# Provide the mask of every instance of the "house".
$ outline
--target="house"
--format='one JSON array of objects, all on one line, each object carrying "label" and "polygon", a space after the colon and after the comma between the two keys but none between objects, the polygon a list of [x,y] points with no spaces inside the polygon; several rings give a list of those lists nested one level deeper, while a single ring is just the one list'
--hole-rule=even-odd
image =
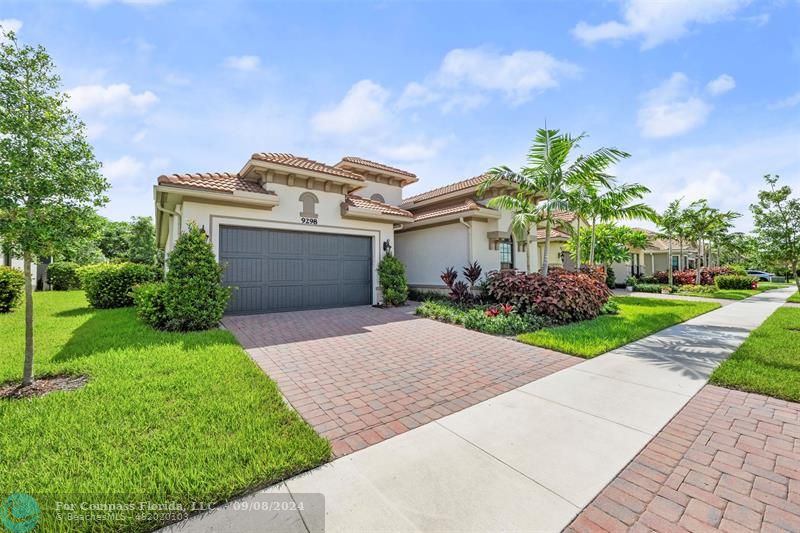
[{"label": "house", "polygon": [[669,240],[662,237],[650,230],[639,228],[635,228],[647,234],[649,238],[647,247],[643,249],[632,249],[629,261],[625,263],[616,263],[612,265],[617,281],[621,283],[629,276],[652,276],[655,272],[667,271],[670,265],[675,270],[695,269],[698,251],[691,243],[672,240],[672,254],[671,259],[669,253],[670,245]]},{"label": "house", "polygon": [[[49,259],[37,263],[32,261],[31,268],[31,280],[34,290],[42,290],[50,288],[47,282],[47,267]],[[22,271],[24,267],[23,259],[12,256],[9,252],[0,251],[0,265],[10,267]],[[0,243],[0,250],[2,249],[2,243]]]},{"label": "house", "polygon": [[[224,282],[235,287],[228,310],[232,313],[252,313],[371,304],[381,301],[376,272],[380,259],[391,250],[406,265],[409,284],[416,288],[443,287],[439,274],[448,266],[460,267],[477,260],[486,272],[503,268],[526,269],[526,242],[517,242],[510,230],[512,214],[487,207],[486,199],[515,189],[508,181],[495,184],[483,199],[476,192],[487,176],[478,176],[403,199],[403,187],[418,181],[412,172],[356,157],[346,157],[332,165],[285,153],[254,153],[237,173],[162,174],[154,187],[156,233],[159,246],[169,254],[181,232],[192,222],[204,228],[217,258],[226,265]],[[567,234],[554,229],[549,254],[552,264],[564,264],[562,246]],[[538,270],[539,258],[544,252],[542,243],[531,251],[531,270]]]}]

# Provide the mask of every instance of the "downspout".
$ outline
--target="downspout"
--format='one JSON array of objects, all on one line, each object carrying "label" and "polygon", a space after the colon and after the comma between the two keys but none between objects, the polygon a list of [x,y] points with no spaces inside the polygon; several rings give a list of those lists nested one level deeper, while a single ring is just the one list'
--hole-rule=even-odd
[{"label": "downspout", "polygon": [[459,222],[467,228],[467,237],[468,235],[467,244],[467,253],[468,263],[473,263],[472,242],[472,229],[471,224],[465,221],[463,217],[459,217]]}]

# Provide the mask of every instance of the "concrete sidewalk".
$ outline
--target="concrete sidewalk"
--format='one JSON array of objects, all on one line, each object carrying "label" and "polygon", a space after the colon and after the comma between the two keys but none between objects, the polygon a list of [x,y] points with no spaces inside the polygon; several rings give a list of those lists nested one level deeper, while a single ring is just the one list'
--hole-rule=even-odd
[{"label": "concrete sidewalk", "polygon": [[795,290],[784,289],[765,292],[662,331],[644,339],[526,385],[290,479],[264,492],[257,493],[172,527],[172,531],[322,531],[322,514],[301,510],[278,515],[239,511],[242,506],[271,499],[275,493],[289,494],[298,502],[308,493],[325,494],[324,531],[332,532],[419,531],[560,531],[704,385],[713,369],[724,359]]}]

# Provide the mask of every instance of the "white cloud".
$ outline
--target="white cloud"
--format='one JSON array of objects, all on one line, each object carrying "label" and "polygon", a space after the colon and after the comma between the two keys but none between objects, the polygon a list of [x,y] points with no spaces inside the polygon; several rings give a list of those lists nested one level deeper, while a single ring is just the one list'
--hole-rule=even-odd
[{"label": "white cloud", "polygon": [[375,129],[384,124],[388,116],[386,105],[390,93],[380,85],[370,80],[361,80],[352,86],[341,101],[333,107],[316,113],[311,120],[312,127],[317,133],[337,135],[361,133]]},{"label": "white cloud", "polygon": [[4,42],[3,34],[10,32],[18,33],[23,25],[22,21],[15,19],[0,19],[0,43]]},{"label": "white cloud", "polygon": [[125,155],[117,159],[104,163],[102,170],[103,175],[110,181],[113,182],[124,180],[130,180],[142,177],[145,166],[141,161],[129,155]]},{"label": "white cloud", "polygon": [[436,76],[436,82],[445,87],[465,87],[486,91],[499,91],[517,103],[527,100],[535,93],[557,87],[562,79],[577,76],[581,71],[576,65],[560,60],[544,52],[535,50],[520,50],[504,55],[486,48],[474,48],[472,49],[454,49],[447,53]]},{"label": "white cloud", "polygon": [[713,23],[729,17],[748,4],[751,0],[674,0],[664,1],[642,0],[625,0],[622,12],[623,21],[610,21],[594,25],[583,21],[579,22],[572,31],[573,35],[586,44],[609,40],[617,41],[631,39],[642,39],[642,49],[649,49],[668,41],[677,39],[689,32],[696,25]]},{"label": "white cloud", "polygon": [[744,214],[735,223],[739,230],[750,230],[752,221],[748,206],[757,199],[757,191],[765,186],[762,177],[766,173],[780,174],[783,182],[797,191],[800,181],[800,132],[796,129],[776,132],[755,133],[744,138],[734,136],[712,144],[698,144],[673,150],[659,150],[651,154],[640,153],[620,164],[616,173],[623,181],[637,181],[651,188],[653,194],[646,200],[660,212],[672,199],[684,197],[684,204],[692,200],[706,198],[715,207],[725,210],[734,210]]},{"label": "white cloud", "polygon": [[251,55],[244,55],[240,56],[228,56],[224,62],[225,67],[244,72],[251,72],[257,70],[261,64],[261,60],[259,56]]},{"label": "white cloud", "polygon": [[727,74],[723,74],[718,77],[707,84],[706,88],[709,93],[714,96],[726,93],[736,87],[736,83],[733,77]]},{"label": "white cloud", "polygon": [[454,112],[465,112],[479,107],[487,101],[487,97],[482,94],[476,93],[460,93],[449,96],[443,103],[441,107],[442,113],[447,114]]},{"label": "white cloud", "polygon": [[133,112],[142,112],[159,101],[158,97],[150,91],[145,91],[137,94],[133,92],[128,84],[113,84],[105,86],[97,84],[78,86],[67,91],[70,97],[70,106],[77,113],[87,112],[102,115]]},{"label": "white cloud", "polygon": [[398,99],[396,104],[399,109],[405,109],[423,106],[437,101],[441,99],[441,95],[431,89],[423,84],[416,82],[411,82],[406,85],[403,92]]},{"label": "white cloud", "polygon": [[800,90],[790,96],[775,103],[769,106],[771,110],[772,109],[782,109],[791,108],[800,105]]},{"label": "white cloud", "polygon": [[641,132],[644,137],[656,138],[669,137],[683,134],[705,123],[712,106],[696,96],[690,95],[689,81],[685,74],[677,72],[673,74],[670,78],[654,89],[644,95],[643,104],[638,113],[638,125]]},{"label": "white cloud", "polygon": [[416,161],[430,159],[437,155],[442,148],[447,145],[447,140],[443,138],[439,138],[428,141],[416,141],[404,143],[392,146],[381,146],[378,150],[381,156],[394,160],[401,161]]}]

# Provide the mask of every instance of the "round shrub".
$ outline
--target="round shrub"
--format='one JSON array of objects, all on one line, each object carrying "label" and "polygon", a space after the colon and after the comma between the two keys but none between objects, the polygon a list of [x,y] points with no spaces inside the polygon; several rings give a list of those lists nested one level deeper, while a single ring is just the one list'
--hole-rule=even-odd
[{"label": "round shrub", "polygon": [[152,271],[148,266],[134,263],[106,263],[79,267],[78,272],[81,285],[85,291],[87,299],[92,307],[99,308],[108,308],[125,307],[133,305],[132,289],[136,285],[152,281]]},{"label": "round shrub", "polygon": [[720,275],[715,278],[715,283],[718,289],[748,290],[752,288],[753,280],[750,276],[732,275]]},{"label": "round shrub", "polygon": [[168,270],[166,276],[166,286],[163,296],[166,318],[164,329],[176,331],[206,330],[215,327],[222,317],[230,295],[230,288],[221,286],[223,269],[216,259],[206,235],[196,224],[190,224],[189,229],[178,238],[174,249],[168,257]]},{"label": "round shrub", "polygon": [[9,312],[19,305],[22,296],[25,280],[23,272],[6,266],[0,266],[0,313],[5,313]]},{"label": "round shrub", "polygon": [[134,287],[132,293],[137,315],[141,320],[155,328],[163,330],[167,322],[167,315],[165,306],[166,284],[162,282],[153,282],[151,283],[144,283]]},{"label": "round shrub", "polygon": [[71,262],[65,261],[50,264],[47,268],[47,279],[53,290],[60,291],[72,290],[80,288],[80,281],[78,275],[78,264]]},{"label": "round shrub", "polygon": [[380,262],[378,268],[378,275],[384,303],[392,305],[404,305],[408,297],[408,290],[405,272],[405,268],[402,262],[391,254],[386,254]]},{"label": "round shrub", "polygon": [[490,274],[487,286],[490,295],[498,302],[513,305],[519,313],[545,316],[555,323],[565,323],[595,318],[600,313],[603,306],[609,299],[610,293],[605,283],[605,272],[590,271],[572,272],[561,269],[555,269],[546,276],[536,273],[526,273],[511,271],[494,272]]}]

